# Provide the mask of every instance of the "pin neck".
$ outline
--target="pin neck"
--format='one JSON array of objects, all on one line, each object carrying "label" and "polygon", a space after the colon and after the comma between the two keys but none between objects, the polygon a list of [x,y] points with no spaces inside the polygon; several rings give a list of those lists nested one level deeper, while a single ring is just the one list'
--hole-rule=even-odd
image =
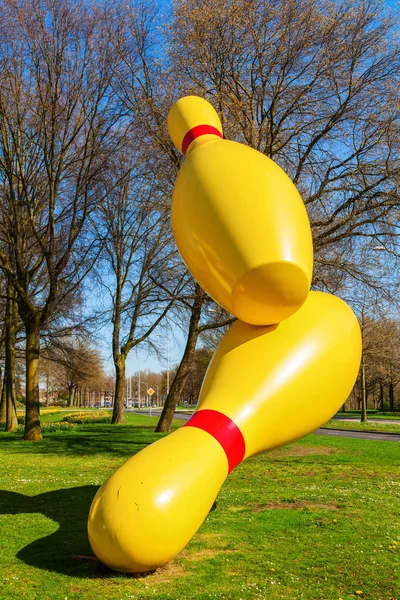
[{"label": "pin neck", "polygon": [[189,130],[185,135],[182,142],[182,152],[185,156],[191,143],[197,138],[203,135],[207,135],[211,134],[222,138],[222,133],[218,129],[213,126],[204,124],[205,125],[198,125]]},{"label": "pin neck", "polygon": [[200,409],[192,415],[192,416],[182,427],[194,427],[202,430],[208,433],[216,439],[223,449],[226,455],[228,463],[228,474],[244,459],[246,451],[246,444],[242,433],[237,425],[226,415],[215,410],[209,409]]}]

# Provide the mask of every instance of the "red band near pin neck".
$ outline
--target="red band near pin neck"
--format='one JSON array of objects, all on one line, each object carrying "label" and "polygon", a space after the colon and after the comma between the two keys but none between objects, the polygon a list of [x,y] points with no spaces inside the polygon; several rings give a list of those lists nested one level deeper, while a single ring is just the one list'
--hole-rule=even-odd
[{"label": "red band near pin neck", "polygon": [[182,142],[182,153],[185,155],[190,144],[197,138],[203,135],[210,134],[216,135],[222,138],[222,133],[216,128],[210,125],[198,125],[189,130],[185,135]]},{"label": "red band near pin neck", "polygon": [[217,411],[208,409],[204,409],[194,413],[190,419],[185,423],[184,427],[186,426],[199,428],[213,436],[220,444],[225,452],[228,462],[229,473],[243,460],[245,453],[245,441],[242,433],[235,423],[227,416]]}]

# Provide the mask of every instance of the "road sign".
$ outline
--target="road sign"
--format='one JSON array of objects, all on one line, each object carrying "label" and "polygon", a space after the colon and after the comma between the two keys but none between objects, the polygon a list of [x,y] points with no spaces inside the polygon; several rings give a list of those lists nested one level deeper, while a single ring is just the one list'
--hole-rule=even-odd
[{"label": "road sign", "polygon": [[151,396],[155,393],[153,389],[151,388],[150,387],[147,391],[147,394]]}]

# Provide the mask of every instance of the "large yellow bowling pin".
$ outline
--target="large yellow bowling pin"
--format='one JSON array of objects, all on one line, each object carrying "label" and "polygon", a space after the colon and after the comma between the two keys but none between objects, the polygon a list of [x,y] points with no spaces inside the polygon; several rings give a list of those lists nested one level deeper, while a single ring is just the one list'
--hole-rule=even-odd
[{"label": "large yellow bowling pin", "polygon": [[176,101],[168,116],[168,127],[175,146],[187,156],[177,178],[172,201],[172,223],[175,239],[182,257],[194,277],[213,299],[240,319],[250,324],[263,325],[279,322],[296,312],[306,299],[310,286],[312,274],[312,240],[309,222],[302,199],[290,179],[278,165],[261,153],[244,145],[222,139],[222,127],[217,114],[211,105],[201,97],[189,96]]},{"label": "large yellow bowling pin", "polygon": [[331,418],[347,398],[357,376],[361,352],[361,338],[357,319],[349,307],[341,300],[325,293],[311,292],[303,305],[294,315],[277,325],[258,327],[237,321],[222,340],[212,360],[203,385],[197,411],[182,428],[141,451],[111,475],[95,496],[90,512],[88,528],[91,546],[100,560],[113,569],[124,572],[142,572],[152,570],[166,563],[186,545],[206,517],[218,492],[228,473],[245,458],[257,453],[275,448],[308,434]]}]

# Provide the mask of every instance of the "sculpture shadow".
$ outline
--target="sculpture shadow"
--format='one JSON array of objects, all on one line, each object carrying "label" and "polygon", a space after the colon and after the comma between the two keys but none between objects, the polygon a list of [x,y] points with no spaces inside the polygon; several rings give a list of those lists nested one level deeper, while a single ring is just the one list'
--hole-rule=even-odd
[{"label": "sculpture shadow", "polygon": [[33,496],[27,496],[14,492],[0,490],[0,514],[12,514],[10,515],[40,513],[59,524],[59,528],[49,535],[35,540],[20,550],[17,554],[17,558],[29,565],[42,569],[76,577],[92,578],[101,577],[119,577],[124,576],[112,571],[96,560],[76,560],[72,555],[93,556],[87,536],[87,520],[91,502],[99,487],[89,485],[80,487],[52,491]]},{"label": "sculpture shadow", "polygon": [[13,434],[6,435],[0,439],[0,449],[3,448],[9,453],[22,454],[26,453],[31,454],[49,455],[62,453],[67,456],[78,456],[111,455],[123,458],[129,458],[157,439],[166,434],[153,434],[154,426],[137,428],[127,425],[114,425],[98,427],[86,425],[84,429],[79,431],[79,435],[69,432],[65,433],[59,432],[54,435],[45,436],[44,440],[33,444],[24,442],[15,438]]}]

